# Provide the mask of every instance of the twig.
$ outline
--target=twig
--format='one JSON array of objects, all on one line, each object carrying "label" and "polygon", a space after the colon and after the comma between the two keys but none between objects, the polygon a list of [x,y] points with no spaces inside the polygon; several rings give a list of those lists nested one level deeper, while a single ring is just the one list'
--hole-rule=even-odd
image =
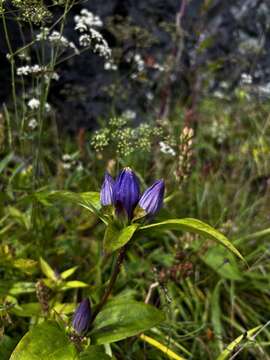
[{"label": "twig", "polygon": [[160,285],[159,282],[155,282],[151,284],[148,290],[148,292],[144,302],[146,303],[144,304],[148,304],[151,298],[153,290]]}]

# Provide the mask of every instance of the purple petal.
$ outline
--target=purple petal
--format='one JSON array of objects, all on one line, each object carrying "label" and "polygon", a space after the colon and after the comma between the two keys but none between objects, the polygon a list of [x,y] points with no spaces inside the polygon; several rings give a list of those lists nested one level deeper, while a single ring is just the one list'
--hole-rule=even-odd
[{"label": "purple petal", "polygon": [[156,180],[153,185],[146,189],[141,198],[138,205],[148,214],[151,215],[155,215],[160,209],[163,203],[164,193],[165,188],[164,181],[162,180]]},{"label": "purple petal", "polygon": [[100,197],[100,201],[102,206],[104,206],[111,205],[113,202],[113,189],[114,181],[112,177],[106,172],[105,174],[104,181],[101,188]]},{"label": "purple petal", "polygon": [[88,298],[83,300],[82,301],[77,308],[74,314],[73,318],[72,325],[74,329],[78,334],[82,334],[86,332],[88,329],[90,323],[91,317],[91,305],[89,300]]},{"label": "purple petal", "polygon": [[114,184],[113,189],[113,204],[115,205],[116,211],[119,214],[125,211],[129,219],[132,219],[133,211],[137,204],[139,200],[140,195],[139,182],[134,172],[129,168],[124,168],[118,176]]}]

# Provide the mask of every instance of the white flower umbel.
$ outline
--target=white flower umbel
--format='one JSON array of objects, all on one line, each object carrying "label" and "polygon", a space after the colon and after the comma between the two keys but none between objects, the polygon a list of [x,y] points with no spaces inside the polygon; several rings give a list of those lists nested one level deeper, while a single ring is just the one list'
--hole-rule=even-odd
[{"label": "white flower umbel", "polygon": [[[17,75],[20,76],[39,75],[43,75],[48,78],[50,77],[45,73],[50,73],[50,70],[45,66],[41,66],[37,64],[33,65],[32,66],[28,65],[17,68]],[[51,79],[55,80],[59,80],[59,75],[55,72],[53,72],[51,76]]]},{"label": "white flower umbel", "polygon": [[69,154],[64,154],[62,155],[62,159],[65,163],[67,161],[71,161],[73,159],[71,155]]},{"label": "white flower umbel", "polygon": [[34,118],[30,119],[30,120],[28,124],[28,127],[33,130],[37,127],[38,123],[36,119]]},{"label": "white flower umbel", "polygon": [[96,53],[108,60],[111,56],[111,50],[109,47],[107,42],[99,31],[98,32],[95,28],[103,26],[103,24],[100,18],[87,10],[88,9],[83,9],[80,14],[75,16],[74,20],[76,24],[75,29],[82,33],[79,37],[79,43],[81,47],[91,47],[94,53]]},{"label": "white flower umbel", "polygon": [[47,101],[45,104],[45,110],[46,112],[50,112],[51,110],[51,106]]},{"label": "white flower umbel", "polygon": [[79,42],[80,46],[85,47],[87,47],[91,45],[91,42],[92,40],[89,34],[84,34],[79,37]]},{"label": "white flower umbel", "polygon": [[48,37],[48,39],[51,43],[59,45],[57,44],[59,44],[63,46],[64,47],[69,47],[69,42],[66,37],[61,34],[57,31],[53,31]]},{"label": "white flower umbel", "polygon": [[252,84],[253,80],[251,75],[244,73],[242,73],[241,76],[241,83],[245,85],[249,85]]},{"label": "white flower umbel", "polygon": [[118,69],[117,65],[112,62],[113,61],[106,61],[104,64],[104,69],[107,70],[116,71]]},{"label": "white flower umbel", "polygon": [[176,153],[172,147],[162,141],[160,143],[159,141],[160,151],[163,153],[168,155],[175,156],[176,154]]},{"label": "white flower umbel", "polygon": [[125,110],[122,114],[122,118],[123,117],[128,120],[134,120],[136,117],[136,112],[130,109]]},{"label": "white flower umbel", "polygon": [[32,110],[37,109],[38,109],[40,105],[40,101],[38,99],[34,98],[33,98],[29,100],[27,104]]},{"label": "white flower umbel", "polygon": [[107,42],[103,37],[101,33],[94,29],[90,29],[88,34],[82,34],[79,38],[79,42],[82,47],[88,47],[93,46],[93,51],[99,55],[107,59],[111,58],[111,50],[109,47]]},{"label": "white flower umbel", "polygon": [[76,24],[75,26],[75,30],[77,30],[81,32],[85,32],[90,30],[91,28],[95,27],[99,27],[103,26],[103,22],[101,21],[100,17],[95,15],[91,12],[86,9],[82,9],[80,13],[80,15],[76,15],[74,18],[74,20]]},{"label": "white flower umbel", "polygon": [[137,69],[138,72],[142,72],[144,70],[145,66],[144,67],[144,62],[141,55],[139,54],[135,54],[134,57],[134,61],[136,65]]},{"label": "white flower umbel", "polygon": [[17,68],[17,75],[21,76],[25,75],[29,75],[31,67],[29,65],[25,65],[27,66],[24,66]]}]

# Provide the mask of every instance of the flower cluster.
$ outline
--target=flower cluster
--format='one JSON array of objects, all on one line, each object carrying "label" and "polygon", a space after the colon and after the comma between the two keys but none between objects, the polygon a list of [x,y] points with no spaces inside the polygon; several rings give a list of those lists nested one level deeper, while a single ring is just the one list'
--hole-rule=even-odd
[{"label": "flower cluster", "polygon": [[138,178],[132,170],[127,167],[122,170],[114,182],[113,178],[107,173],[105,174],[105,178],[101,188],[100,199],[102,206],[108,206],[113,205],[117,216],[123,216],[129,220],[129,221],[133,219],[137,212],[144,211],[144,216],[148,215],[153,216],[159,211],[163,203],[164,192],[165,188],[163,180],[156,180],[140,197],[140,190]]},{"label": "flower cluster", "polygon": [[160,143],[159,141],[160,151],[163,153],[167,155],[175,156],[176,154],[175,150],[169,145],[162,141]]},{"label": "flower cluster", "polygon": [[100,17],[95,15],[91,12],[86,9],[82,9],[80,13],[80,15],[76,15],[74,18],[75,24],[76,22],[75,30],[77,30],[81,32],[87,31],[92,28],[95,27],[99,27],[103,26],[103,22],[101,21]]},{"label": "flower cluster", "polygon": [[74,42],[68,40],[64,35],[59,32],[55,30],[53,30],[50,34],[50,30],[46,27],[42,27],[40,33],[36,35],[36,40],[37,42],[42,41],[49,41],[52,45],[59,46],[62,48],[71,48],[77,56],[80,53]]},{"label": "flower cluster", "polygon": [[41,66],[37,64],[33,65],[27,65],[17,68],[17,75],[20,76],[36,75],[40,75],[41,74],[47,76],[46,73],[50,73],[50,78],[57,81],[58,79],[59,81],[59,75],[55,72],[50,72],[48,68],[45,66]]},{"label": "flower cluster", "polygon": [[131,110],[127,110],[119,117],[115,117],[110,120],[107,128],[96,131],[91,140],[91,144],[97,152],[101,152],[110,145],[118,156],[125,157],[130,155],[138,151],[149,152],[154,140],[162,136],[162,130],[161,128],[148,123],[142,123],[136,127],[129,126],[128,123],[135,119],[137,113]]},{"label": "flower cluster", "polygon": [[76,15],[74,18],[75,24],[75,30],[78,30],[81,34],[79,40],[80,46],[85,47],[92,47],[93,51],[108,60],[111,56],[111,50],[109,47],[107,42],[99,31],[98,32],[95,28],[103,26],[103,24],[100,18],[87,10],[88,9],[82,9],[80,15]]},{"label": "flower cluster", "polygon": [[36,128],[38,125],[38,123],[36,119],[35,118],[31,118],[28,124],[28,127],[32,130],[36,129]]},{"label": "flower cluster", "polygon": [[[34,97],[30,99],[27,104],[31,110],[35,110],[39,108],[40,106],[40,100]],[[46,112],[50,112],[51,108],[51,105],[50,104],[46,102],[45,105],[45,110]]]}]

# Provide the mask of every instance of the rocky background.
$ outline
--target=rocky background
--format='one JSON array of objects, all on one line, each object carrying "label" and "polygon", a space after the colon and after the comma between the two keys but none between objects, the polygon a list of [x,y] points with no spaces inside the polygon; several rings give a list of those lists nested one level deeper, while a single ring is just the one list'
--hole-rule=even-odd
[{"label": "rocky background", "polygon": [[[201,98],[210,94],[221,97],[231,97],[236,86],[243,83],[250,88],[250,93],[267,100],[270,95],[270,2],[266,0],[148,0],[91,0],[78,4],[68,18],[64,34],[70,40],[76,43],[77,35],[74,29],[74,16],[85,8],[100,16],[103,22],[101,31],[112,49],[115,68],[107,68],[103,59],[89,52],[71,59],[59,65],[58,72],[61,78],[53,85],[49,100],[57,110],[58,121],[65,129],[72,130],[82,127],[91,128],[96,127],[98,119],[106,119],[109,115],[131,110],[138,121],[144,118],[146,112],[156,118],[168,117],[171,104],[183,104],[192,110]],[[33,32],[39,31],[40,24],[33,25],[32,30],[26,20],[24,28],[19,28],[16,20],[18,10],[12,1],[7,1],[6,5],[10,12],[8,27],[11,37],[12,48],[16,48],[30,40]],[[0,95],[0,103],[9,103],[10,83],[9,65],[6,56],[8,50],[5,41],[3,26],[0,26],[0,76],[1,80]],[[51,12],[47,25],[51,25],[62,11],[61,5],[49,7],[54,4],[48,0],[45,4]]]}]

